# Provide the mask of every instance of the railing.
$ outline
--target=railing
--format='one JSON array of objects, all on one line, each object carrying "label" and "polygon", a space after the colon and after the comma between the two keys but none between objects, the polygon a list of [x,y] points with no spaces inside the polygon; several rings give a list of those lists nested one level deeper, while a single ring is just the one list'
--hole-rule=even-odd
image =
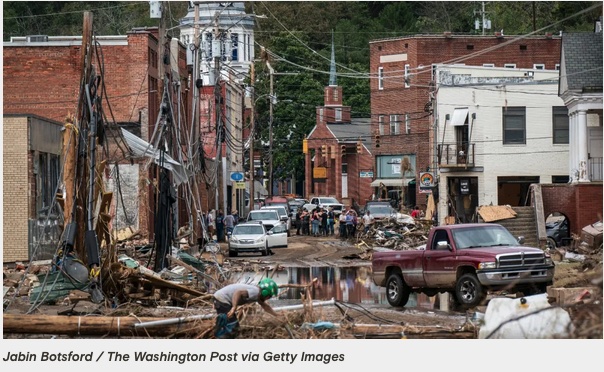
[{"label": "railing", "polygon": [[475,143],[446,143],[438,145],[438,160],[439,166],[448,167],[466,167],[475,165],[474,151],[475,147]]},{"label": "railing", "polygon": [[589,175],[590,181],[603,181],[603,158],[601,157],[596,157],[592,158],[589,158],[588,161]]}]

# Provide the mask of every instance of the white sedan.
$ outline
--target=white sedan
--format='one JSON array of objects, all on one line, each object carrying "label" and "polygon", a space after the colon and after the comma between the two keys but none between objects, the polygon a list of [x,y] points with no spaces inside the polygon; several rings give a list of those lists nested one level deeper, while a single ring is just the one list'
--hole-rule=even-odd
[{"label": "white sedan", "polygon": [[271,248],[286,247],[288,243],[287,232],[287,225],[281,222],[275,225],[271,230],[267,231],[261,222],[246,222],[238,224],[234,227],[230,238],[228,244],[229,257],[237,257],[239,253],[252,252],[259,252],[264,256],[268,255]]}]

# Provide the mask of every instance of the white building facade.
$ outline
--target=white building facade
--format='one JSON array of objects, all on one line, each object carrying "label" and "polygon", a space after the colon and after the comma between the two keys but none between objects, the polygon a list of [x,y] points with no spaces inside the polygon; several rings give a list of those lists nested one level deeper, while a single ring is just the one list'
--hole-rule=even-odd
[{"label": "white building facade", "polygon": [[[195,65],[194,55],[195,51],[199,51],[201,76],[204,86],[214,85],[215,79],[216,62],[215,57],[220,54],[219,69],[223,79],[234,77],[240,84],[249,74],[250,66],[254,58],[254,15],[245,13],[244,2],[212,2],[190,1],[188,14],[181,21],[181,40],[188,48],[187,56],[188,64]],[[195,49],[196,31],[199,36],[199,47]],[[196,17],[198,29],[196,29]]]},{"label": "white building facade", "polygon": [[531,183],[569,183],[569,125],[568,110],[558,95],[558,71],[468,66],[436,66],[436,127],[434,152],[436,153],[438,168],[438,220],[441,225],[447,216],[455,218],[456,223],[477,222],[476,207],[483,205],[501,205],[522,206],[531,204],[529,188]]}]

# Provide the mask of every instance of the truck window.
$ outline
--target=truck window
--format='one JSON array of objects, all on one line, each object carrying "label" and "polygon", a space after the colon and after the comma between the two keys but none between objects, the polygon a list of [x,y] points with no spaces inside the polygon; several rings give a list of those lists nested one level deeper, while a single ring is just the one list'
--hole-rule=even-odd
[{"label": "truck window", "polygon": [[449,245],[450,243],[448,237],[447,231],[443,230],[437,230],[439,231],[435,231],[431,249],[433,250],[437,250],[438,248],[437,243],[440,241],[446,241]]}]

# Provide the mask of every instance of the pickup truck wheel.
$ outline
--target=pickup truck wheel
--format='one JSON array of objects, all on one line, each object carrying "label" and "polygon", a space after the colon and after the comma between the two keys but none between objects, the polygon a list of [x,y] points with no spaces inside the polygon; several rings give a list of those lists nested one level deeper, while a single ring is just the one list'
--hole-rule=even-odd
[{"label": "pickup truck wheel", "polygon": [[482,285],[474,274],[463,274],[459,279],[456,285],[456,289],[455,293],[458,301],[461,307],[466,309],[477,306],[484,300],[485,296],[485,292]]},{"label": "pickup truck wheel", "polygon": [[549,237],[547,239],[547,248],[551,249],[555,249],[557,246],[556,242],[553,238]]},{"label": "pickup truck wheel", "polygon": [[391,274],[387,281],[386,287],[386,291],[387,299],[390,305],[396,307],[401,307],[405,306],[408,301],[411,292],[408,286],[403,282],[402,277],[398,274]]}]

